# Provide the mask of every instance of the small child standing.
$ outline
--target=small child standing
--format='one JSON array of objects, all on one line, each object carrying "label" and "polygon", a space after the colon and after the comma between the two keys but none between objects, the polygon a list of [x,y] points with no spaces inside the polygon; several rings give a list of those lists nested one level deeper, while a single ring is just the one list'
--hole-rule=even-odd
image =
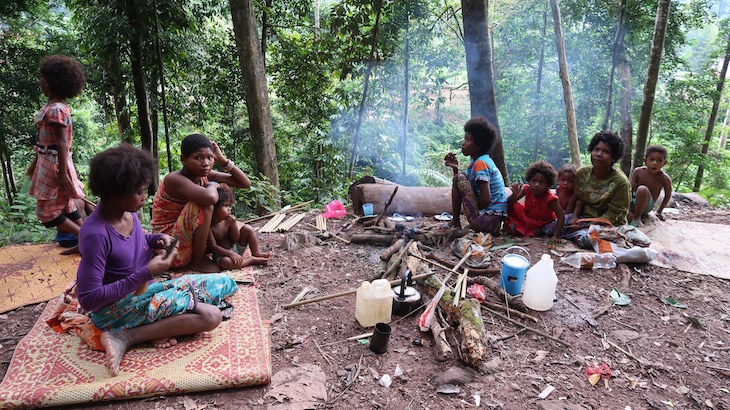
[{"label": "small child standing", "polygon": [[631,175],[631,181],[632,197],[628,219],[630,222],[635,221],[638,226],[643,226],[641,218],[647,215],[653,208],[662,188],[664,189],[664,198],[662,203],[656,213],[659,219],[664,220],[662,212],[670,200],[672,191],[671,179],[669,175],[661,169],[666,165],[668,153],[666,147],[659,145],[653,145],[646,148],[644,159],[645,166],[636,168]]},{"label": "small child standing", "polygon": [[[259,252],[258,241],[255,232],[251,226],[238,222],[231,212],[230,208],[233,203],[233,191],[228,185],[219,185],[217,189],[218,193],[218,200],[214,206],[208,245],[208,250],[213,253],[213,259],[220,268],[227,270],[245,267],[251,265],[267,265],[270,254]],[[242,254],[246,246],[250,247],[252,257],[243,258]]]},{"label": "small child standing", "polygon": [[37,128],[35,150],[37,155],[26,173],[31,177],[29,194],[37,199],[36,214],[44,226],[78,236],[82,220],[74,200],[76,198],[84,198],[83,185],[79,179],[72,158],[71,151],[73,135],[70,109],[65,101],[80,94],[86,82],[83,68],[79,62],[69,57],[61,55],[52,55],[42,58],[40,65],[40,88],[49,101],[34,116],[34,122]]},{"label": "small child standing", "polygon": [[573,164],[568,163],[561,167],[558,172],[558,186],[556,189],[556,193],[561,207],[566,215],[566,218],[569,218],[575,206],[577,197],[574,188],[577,169]]},{"label": "small child standing", "polygon": [[[558,243],[564,222],[564,213],[559,203],[558,197],[549,190],[555,180],[556,174],[552,165],[545,161],[537,161],[529,166],[525,174],[525,178],[529,183],[522,186],[516,181],[511,186],[512,194],[507,201],[507,212],[508,216],[505,224],[507,231],[513,234],[528,236],[536,236],[543,233],[543,228],[557,218],[555,229],[550,239]],[[517,201],[524,197],[525,201],[524,205]]]}]

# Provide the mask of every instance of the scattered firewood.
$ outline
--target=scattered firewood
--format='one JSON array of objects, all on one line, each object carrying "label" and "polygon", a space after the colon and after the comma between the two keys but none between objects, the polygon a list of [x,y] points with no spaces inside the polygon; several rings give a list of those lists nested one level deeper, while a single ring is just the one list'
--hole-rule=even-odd
[{"label": "scattered firewood", "polygon": [[377,226],[378,224],[386,213],[388,208],[391,204],[394,197],[398,190],[398,186],[395,186],[389,198],[385,204],[383,209],[379,214],[377,218],[373,221],[366,221],[363,225],[364,227],[373,226]]},{"label": "scattered firewood", "polygon": [[395,235],[364,234],[358,234],[352,236],[350,240],[351,243],[361,244],[378,245],[391,245],[396,238]]},{"label": "scattered firewood", "polygon": [[[487,275],[500,274],[500,269],[495,268],[479,269],[473,268],[469,268],[469,274],[472,276],[480,276]],[[456,265],[454,264],[456,263],[440,258],[432,252],[427,254],[425,258],[433,260],[447,267],[452,268]]]},{"label": "scattered firewood", "polygon": [[[402,247],[399,253],[395,259],[391,258],[391,262],[389,262],[389,266],[387,270],[383,273],[382,278],[389,279],[393,274],[399,267],[403,258],[411,245],[413,241],[409,241],[407,245]],[[415,270],[412,271],[415,272]]]},{"label": "scattered firewood", "polygon": [[391,258],[390,257],[401,249],[405,243],[405,240],[401,238],[402,239],[399,239],[388,248],[381,252],[380,257],[381,261],[386,261]]},{"label": "scattered firewood", "polygon": [[[462,359],[468,364],[474,367],[478,367],[486,360],[487,350],[484,341],[486,333],[482,320],[479,303],[476,299],[470,298],[463,301],[457,306],[453,306],[453,297],[449,292],[445,292],[439,302],[439,306],[443,309],[447,316],[449,322],[454,325],[458,325],[458,332],[460,336],[460,348]],[[441,286],[441,282],[437,279],[433,277],[428,277],[418,282],[422,285],[425,293],[432,297],[437,293]]]},{"label": "scattered firewood", "polygon": [[448,360],[453,353],[451,347],[448,342],[443,328],[438,320],[434,320],[431,325],[430,330],[432,334],[434,339],[434,343],[437,349],[437,353],[436,358],[439,361],[444,361]]}]

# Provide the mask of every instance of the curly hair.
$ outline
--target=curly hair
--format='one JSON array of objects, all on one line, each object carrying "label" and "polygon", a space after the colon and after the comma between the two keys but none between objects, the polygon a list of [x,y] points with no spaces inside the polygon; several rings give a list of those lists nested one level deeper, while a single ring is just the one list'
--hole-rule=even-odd
[{"label": "curly hair", "polygon": [[661,145],[652,145],[647,147],[645,151],[644,158],[647,158],[650,154],[655,153],[657,153],[661,155],[666,162],[668,155],[668,153],[667,148]]},{"label": "curly hair", "polygon": [[611,148],[612,152],[612,158],[614,163],[622,158],[624,149],[624,143],[623,141],[616,132],[604,130],[596,133],[592,138],[589,144],[588,148],[589,152],[593,150],[598,143],[603,142],[607,144]]},{"label": "curly hair", "polygon": [[232,189],[226,184],[222,184],[217,187],[218,196],[219,194],[218,200],[214,206],[214,208],[219,208],[228,204],[232,204],[234,198]]},{"label": "curly hair", "polygon": [[212,144],[210,140],[205,136],[201,134],[188,134],[182,141],[181,146],[181,154],[186,157],[190,155],[194,152],[202,148],[212,148]]},{"label": "curly hair", "polygon": [[68,98],[72,98],[80,94],[85,86],[86,80],[85,74],[82,65],[75,59],[62,55],[52,55],[42,58],[39,67],[41,77],[45,80],[49,90],[55,95],[64,99]]},{"label": "curly hair", "polygon": [[157,170],[157,164],[150,153],[137,148],[127,143],[123,143],[116,147],[108,149],[97,154],[90,160],[89,187],[92,193],[102,199],[127,196],[131,195],[143,185],[151,183]]},{"label": "curly hair", "polygon": [[464,131],[470,134],[473,138],[476,145],[480,147],[480,154],[482,155],[489,152],[498,138],[497,132],[493,125],[485,118],[480,116],[469,119],[464,126]]},{"label": "curly hair", "polygon": [[570,174],[575,178],[577,174],[577,170],[576,166],[570,163],[565,163],[557,172],[557,174],[558,178],[564,174]]},{"label": "curly hair", "polygon": [[556,173],[554,168],[549,162],[540,160],[533,163],[529,166],[525,172],[525,179],[528,183],[536,174],[542,174],[545,178],[548,186],[552,186],[554,184],[556,177]]}]

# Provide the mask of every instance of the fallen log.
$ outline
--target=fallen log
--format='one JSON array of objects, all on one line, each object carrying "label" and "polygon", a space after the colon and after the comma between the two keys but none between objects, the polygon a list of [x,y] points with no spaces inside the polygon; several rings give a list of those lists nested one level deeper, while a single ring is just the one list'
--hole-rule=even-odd
[{"label": "fallen log", "polygon": [[[398,198],[390,207],[387,216],[395,212],[405,215],[414,215],[429,216],[438,215],[444,212],[452,212],[451,194],[452,187],[416,187],[396,185],[399,189]],[[353,210],[358,214],[362,212],[362,203],[374,203],[374,213],[382,212],[384,204],[393,190],[394,184],[365,183],[355,186],[351,193],[351,198],[353,202]]]},{"label": "fallen log", "polygon": [[386,271],[383,273],[382,278],[389,279],[392,275],[399,267],[403,258],[407,251],[411,242],[409,242],[405,247],[404,245],[395,259],[390,258],[392,261]]},{"label": "fallen log", "polygon": [[[445,292],[439,302],[439,306],[443,309],[447,316],[448,321],[454,326],[458,326],[458,332],[460,336],[460,348],[462,359],[471,366],[478,367],[486,360],[487,354],[487,349],[484,342],[486,333],[482,319],[479,302],[475,299],[471,298],[466,299],[456,306],[453,305],[453,297],[449,292]],[[437,279],[431,276],[423,279],[419,281],[425,293],[432,297],[437,293],[441,286],[441,282]]]},{"label": "fallen log", "polygon": [[351,243],[361,244],[380,245],[391,245],[396,238],[395,235],[364,234],[353,235],[350,239]]}]

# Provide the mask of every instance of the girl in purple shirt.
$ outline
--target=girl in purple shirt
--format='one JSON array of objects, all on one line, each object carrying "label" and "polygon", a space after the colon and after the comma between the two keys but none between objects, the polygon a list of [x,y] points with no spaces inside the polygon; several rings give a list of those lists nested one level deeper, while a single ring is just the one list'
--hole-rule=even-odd
[{"label": "girl in purple shirt", "polygon": [[101,342],[106,351],[107,365],[114,376],[118,375],[125,351],[133,345],[149,341],[157,347],[169,347],[177,344],[176,337],[209,331],[217,327],[223,318],[218,305],[227,305],[226,298],[237,291],[236,283],[226,275],[188,275],[164,282],[152,282],[155,276],[168,270],[175,255],[174,251],[166,255],[163,248],[170,244],[174,238],[163,234],[145,234],[136,213],[145,205],[147,189],[157,168],[151,154],[127,144],[98,153],[90,162],[89,189],[101,199],[99,205],[84,223],[80,232],[79,245],[82,256],[77,275],[78,301],[85,310],[90,311],[93,323],[103,331]]}]

